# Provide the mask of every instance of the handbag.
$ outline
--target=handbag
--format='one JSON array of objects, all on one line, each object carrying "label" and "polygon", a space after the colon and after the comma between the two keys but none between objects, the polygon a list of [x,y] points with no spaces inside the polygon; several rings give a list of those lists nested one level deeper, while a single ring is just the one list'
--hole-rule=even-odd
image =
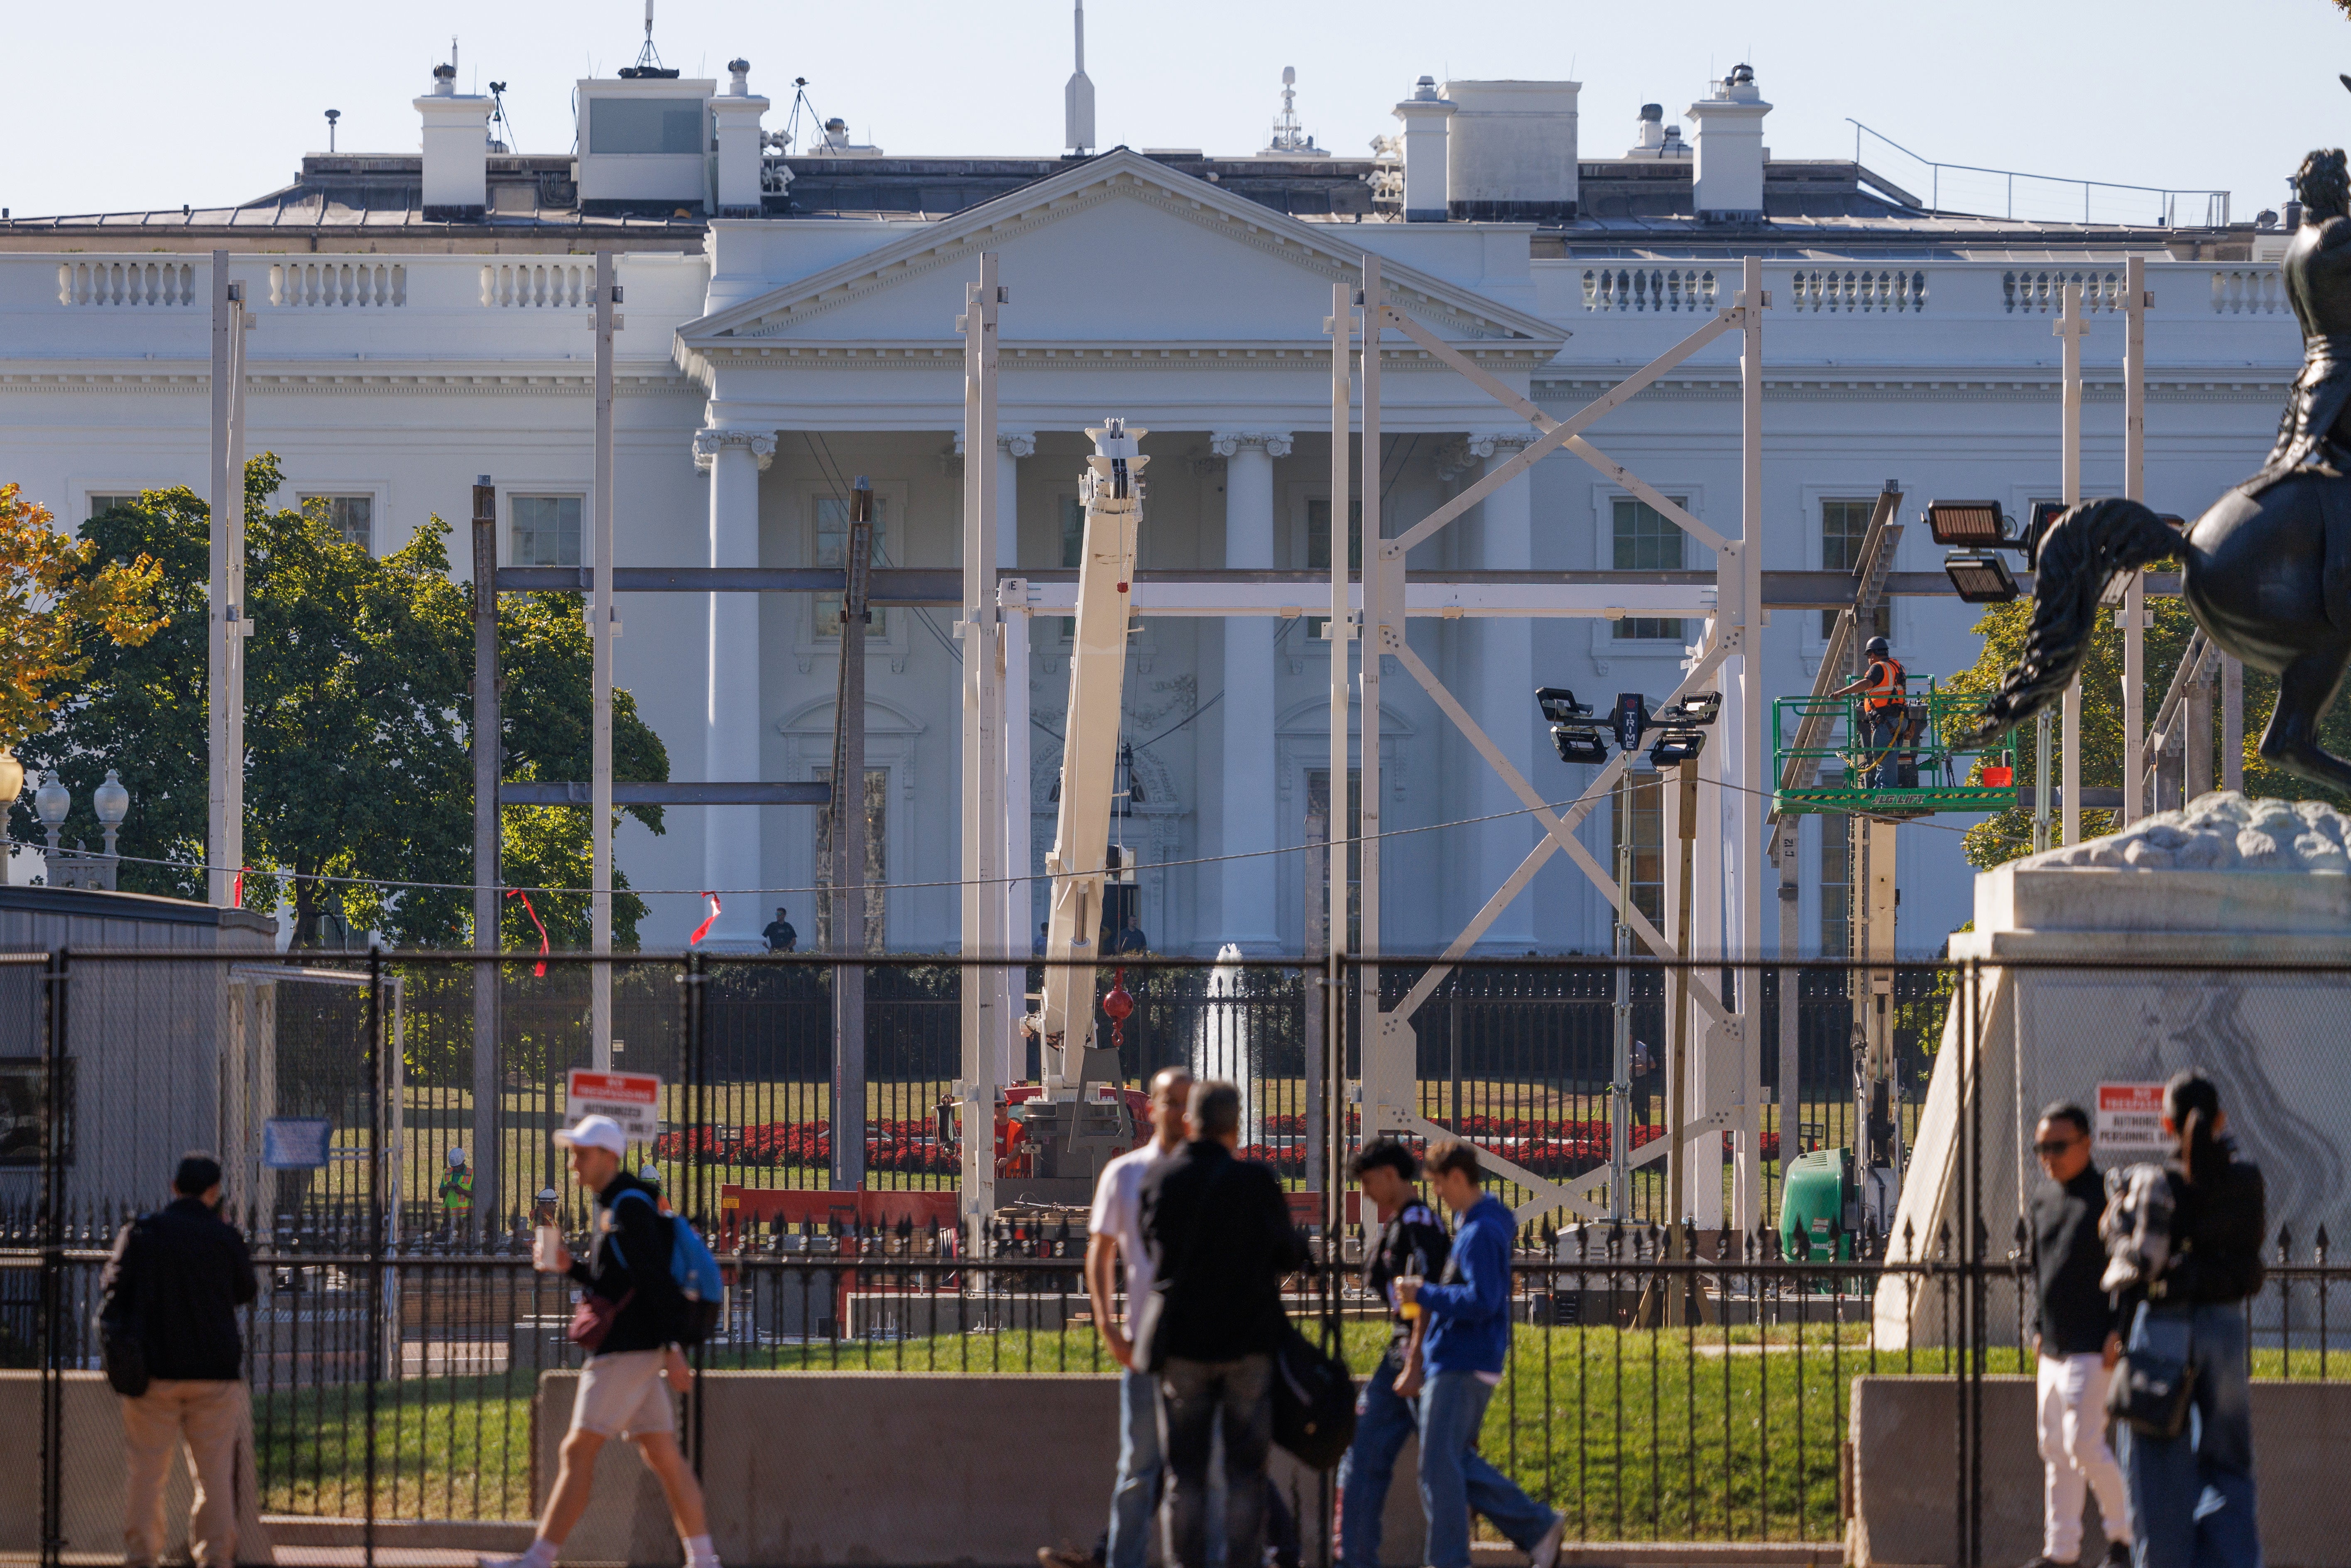
[{"label": "handbag", "polygon": [[1286,1325],[1283,1342],[1275,1354],[1272,1395],[1274,1442],[1314,1470],[1327,1471],[1335,1467],[1352,1444],[1356,1422],[1356,1388],[1346,1364],[1291,1325]]},{"label": "handbag", "polygon": [[619,1315],[633,1299],[635,1292],[632,1289],[616,1300],[583,1292],[566,1331],[566,1338],[591,1355],[597,1353],[609,1334]]},{"label": "handbag", "polygon": [[2143,1436],[2162,1439],[2177,1438],[2184,1431],[2197,1378],[2192,1364],[2143,1350],[2125,1350],[2110,1380],[2105,1401],[2106,1413]]}]

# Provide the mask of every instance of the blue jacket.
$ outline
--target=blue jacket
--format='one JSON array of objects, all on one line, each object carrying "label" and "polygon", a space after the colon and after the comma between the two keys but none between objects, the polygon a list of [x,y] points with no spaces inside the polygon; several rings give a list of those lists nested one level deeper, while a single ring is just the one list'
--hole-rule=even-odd
[{"label": "blue jacket", "polygon": [[1416,1297],[1429,1321],[1422,1343],[1426,1370],[1431,1375],[1446,1372],[1501,1373],[1509,1349],[1510,1332],[1509,1307],[1511,1249],[1517,1228],[1511,1211],[1489,1193],[1461,1218],[1442,1283],[1424,1284]]}]

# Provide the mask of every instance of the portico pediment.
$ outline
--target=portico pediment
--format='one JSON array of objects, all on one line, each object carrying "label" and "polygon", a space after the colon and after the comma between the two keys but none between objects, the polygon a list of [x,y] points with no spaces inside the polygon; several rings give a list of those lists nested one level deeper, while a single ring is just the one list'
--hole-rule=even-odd
[{"label": "portico pediment", "polygon": [[[680,328],[679,359],[691,371],[738,356],[927,359],[962,351],[955,324],[983,250],[999,254],[998,276],[1009,294],[1001,337],[1007,367],[1073,356],[1163,361],[1167,356],[1242,358],[1324,350],[1332,284],[1358,282],[1364,249],[1347,225],[1305,223],[1122,149]],[[1392,259],[1382,269],[1391,298],[1448,340],[1511,361],[1550,359],[1567,336],[1556,324]]]}]

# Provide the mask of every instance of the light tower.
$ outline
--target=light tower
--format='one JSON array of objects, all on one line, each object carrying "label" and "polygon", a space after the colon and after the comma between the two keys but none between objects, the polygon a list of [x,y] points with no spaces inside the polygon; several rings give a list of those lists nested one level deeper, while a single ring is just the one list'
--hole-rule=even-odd
[{"label": "light tower", "polygon": [[1082,0],[1075,0],[1074,16],[1075,68],[1065,88],[1065,146],[1071,153],[1082,155],[1096,145],[1093,88],[1084,69],[1084,33]]}]

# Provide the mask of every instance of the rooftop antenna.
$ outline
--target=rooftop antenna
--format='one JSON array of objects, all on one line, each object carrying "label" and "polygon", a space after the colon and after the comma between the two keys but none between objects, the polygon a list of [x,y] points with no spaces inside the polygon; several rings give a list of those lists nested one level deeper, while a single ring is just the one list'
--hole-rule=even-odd
[{"label": "rooftop antenna", "polygon": [[331,156],[335,152],[337,123],[340,117],[340,110],[329,108],[324,111],[329,132],[329,152]]},{"label": "rooftop antenna", "polygon": [[1065,148],[1081,156],[1095,145],[1094,89],[1084,70],[1084,37],[1082,0],[1074,0],[1075,69],[1065,89]]},{"label": "rooftop antenna", "polygon": [[654,22],[654,0],[646,0],[644,25],[645,40],[636,62],[637,67],[641,69],[649,66],[658,68],[661,62],[653,42],[653,32]]},{"label": "rooftop antenna", "polygon": [[1272,133],[1263,153],[1299,156],[1325,156],[1325,151],[1315,148],[1311,137],[1304,134],[1294,110],[1296,72],[1294,67],[1284,66],[1282,72],[1282,110],[1273,123]]}]

